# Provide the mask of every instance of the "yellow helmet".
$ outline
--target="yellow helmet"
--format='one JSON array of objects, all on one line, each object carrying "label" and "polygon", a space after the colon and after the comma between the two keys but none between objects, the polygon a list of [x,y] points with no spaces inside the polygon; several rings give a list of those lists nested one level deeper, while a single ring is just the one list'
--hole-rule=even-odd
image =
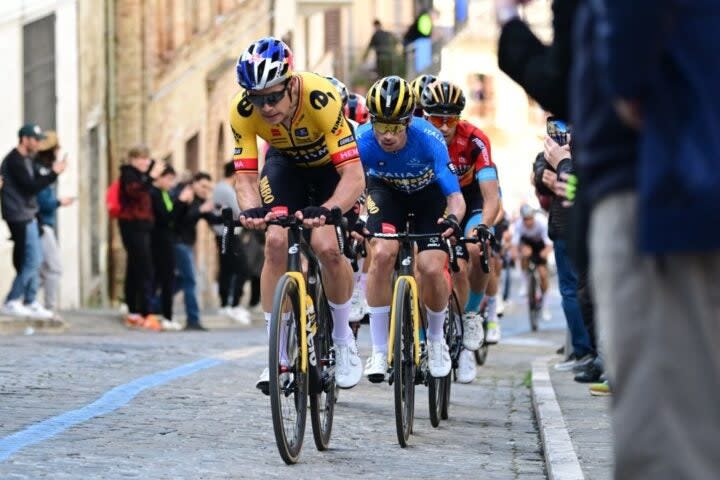
[{"label": "yellow helmet", "polygon": [[404,120],[411,116],[415,107],[416,100],[408,82],[398,76],[389,76],[381,79],[371,86],[367,95],[367,106],[372,118],[388,121],[399,121]]},{"label": "yellow helmet", "polygon": [[410,84],[413,91],[418,102],[421,97],[423,91],[426,86],[436,81],[437,77],[435,75],[427,74],[423,74],[416,77]]},{"label": "yellow helmet", "polygon": [[429,85],[423,90],[420,103],[425,113],[432,115],[460,115],[465,105],[465,98],[461,88],[455,84],[449,81],[441,80],[443,81],[437,81]]}]

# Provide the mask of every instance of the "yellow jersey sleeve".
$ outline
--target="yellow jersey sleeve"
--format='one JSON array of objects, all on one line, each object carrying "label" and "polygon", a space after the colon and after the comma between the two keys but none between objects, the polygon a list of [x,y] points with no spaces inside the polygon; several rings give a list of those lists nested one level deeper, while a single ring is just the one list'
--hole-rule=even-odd
[{"label": "yellow jersey sleeve", "polygon": [[316,77],[318,84],[316,89],[314,84],[307,96],[308,110],[312,112],[316,129],[324,135],[325,141],[332,164],[337,168],[353,162],[359,161],[359,154],[351,126],[344,116],[341,99],[333,86],[326,78]]},{"label": "yellow jersey sleeve", "polygon": [[234,138],[235,146],[232,158],[235,166],[236,173],[257,173],[258,169],[258,153],[256,135],[256,129],[253,121],[250,120],[253,110],[252,106],[248,100],[244,97],[244,91],[240,91],[232,100],[229,113],[230,125]]}]

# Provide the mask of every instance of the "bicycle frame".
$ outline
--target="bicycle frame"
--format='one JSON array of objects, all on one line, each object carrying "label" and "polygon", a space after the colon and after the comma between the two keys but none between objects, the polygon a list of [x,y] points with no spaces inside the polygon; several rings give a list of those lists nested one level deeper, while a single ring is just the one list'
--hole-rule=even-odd
[{"label": "bicycle frame", "polygon": [[305,255],[308,260],[308,275],[313,275],[318,267],[319,262],[304,238],[302,227],[296,226],[292,226],[288,228],[288,263],[286,275],[294,279],[298,289],[300,298],[300,331],[301,373],[307,373],[308,369],[307,315],[307,308],[308,290],[305,276],[302,271],[301,254]]}]

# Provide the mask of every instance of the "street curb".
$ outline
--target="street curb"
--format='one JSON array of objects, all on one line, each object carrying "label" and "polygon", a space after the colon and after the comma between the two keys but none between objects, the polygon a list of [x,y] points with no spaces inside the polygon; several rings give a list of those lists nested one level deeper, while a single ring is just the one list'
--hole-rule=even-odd
[{"label": "street curb", "polygon": [[554,357],[547,356],[535,359],[532,363],[532,401],[540,433],[548,477],[551,480],[583,480],[584,476],[570,437],[550,379],[548,361]]}]

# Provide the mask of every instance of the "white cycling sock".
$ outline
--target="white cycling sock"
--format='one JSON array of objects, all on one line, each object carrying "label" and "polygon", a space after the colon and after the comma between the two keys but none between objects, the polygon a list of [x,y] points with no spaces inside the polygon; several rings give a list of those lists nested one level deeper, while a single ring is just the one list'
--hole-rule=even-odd
[{"label": "white cycling sock", "polygon": [[[284,321],[281,326],[280,343],[279,347],[280,349],[280,364],[287,366],[289,363],[287,356],[287,345],[288,327],[288,323],[290,319],[290,312],[283,314]],[[264,312],[264,315],[266,323],[266,330],[269,338],[270,332],[270,323],[272,314],[268,312]]]},{"label": "white cycling sock", "polygon": [[428,339],[435,342],[444,340],[444,323],[447,312],[447,306],[442,310],[437,313],[426,306],[426,311],[428,323]]},{"label": "white cycling sock", "polygon": [[388,346],[388,332],[389,324],[390,306],[382,306],[380,307],[369,307],[369,319],[371,331],[371,340],[373,347],[373,353],[382,353],[387,354]]},{"label": "white cycling sock", "polygon": [[349,345],[352,341],[354,337],[349,325],[349,318],[351,306],[351,301],[348,301],[343,304],[335,304],[329,301],[328,302],[332,313],[333,323],[333,333],[332,331],[333,342],[338,345]]}]

